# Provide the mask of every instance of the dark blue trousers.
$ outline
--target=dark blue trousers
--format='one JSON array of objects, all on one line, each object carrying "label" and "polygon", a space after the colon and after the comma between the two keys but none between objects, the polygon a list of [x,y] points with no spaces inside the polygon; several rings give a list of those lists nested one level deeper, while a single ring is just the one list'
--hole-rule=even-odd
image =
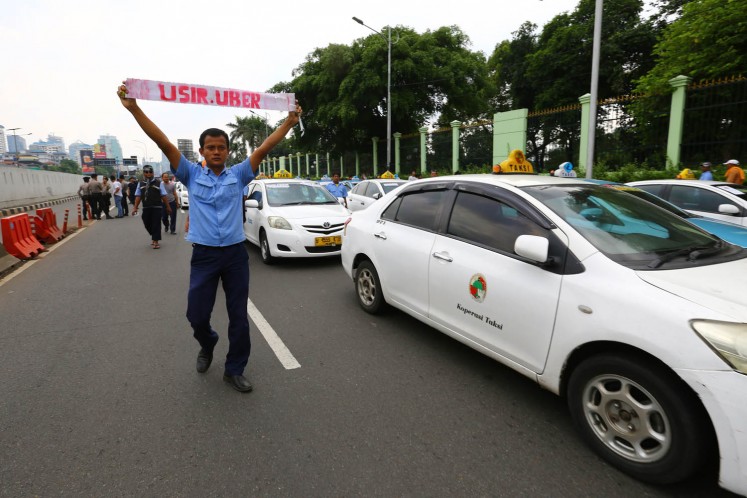
[{"label": "dark blue trousers", "polygon": [[[162,208],[162,221],[164,225],[164,230],[169,231],[172,233],[175,233],[176,227],[177,209],[176,205],[176,201],[171,201],[169,204],[171,208],[171,215],[169,215],[168,210]],[[170,223],[168,222],[170,217]]]},{"label": "dark blue trousers", "polygon": [[249,287],[249,271],[248,254],[243,242],[227,247],[212,247],[194,244],[191,261],[190,284],[188,298],[187,318],[194,331],[193,335],[202,348],[212,351],[219,339],[217,332],[209,324],[215,302],[218,284],[221,279],[226,299],[226,305],[229,321],[228,331],[229,347],[225,365],[225,375],[242,375],[248,361],[251,348],[247,310]]}]

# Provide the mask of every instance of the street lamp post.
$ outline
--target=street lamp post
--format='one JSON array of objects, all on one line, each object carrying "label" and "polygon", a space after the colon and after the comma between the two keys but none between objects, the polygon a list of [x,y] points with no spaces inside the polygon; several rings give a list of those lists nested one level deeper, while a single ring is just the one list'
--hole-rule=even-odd
[{"label": "street lamp post", "polygon": [[136,142],[142,145],[143,145],[145,151],[145,155],[143,158],[143,165],[145,165],[145,161],[147,161],[148,157],[147,148],[147,144],[141,141],[132,139],[132,141]]},{"label": "street lamp post", "polygon": [[600,52],[602,16],[603,8],[603,0],[596,0],[595,7],[592,60],[589,117],[589,134],[586,155],[587,159],[586,178],[593,178],[593,163],[595,142],[598,94],[598,83]]},{"label": "street lamp post", "polygon": [[388,36],[385,37],[382,33],[367,25],[360,19],[356,17],[351,17],[354,21],[364,26],[383,37],[387,42],[388,47],[387,80],[387,169],[391,171],[391,54],[392,50],[391,31],[391,27],[387,28],[388,32]]}]

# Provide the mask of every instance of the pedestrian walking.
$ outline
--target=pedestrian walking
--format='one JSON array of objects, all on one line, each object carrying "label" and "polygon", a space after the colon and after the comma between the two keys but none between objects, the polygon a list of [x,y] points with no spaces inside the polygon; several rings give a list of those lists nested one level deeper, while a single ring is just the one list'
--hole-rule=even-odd
[{"label": "pedestrian walking", "polygon": [[122,213],[122,217],[126,217],[129,216],[128,202],[129,194],[129,183],[125,180],[125,176],[121,173],[119,177],[119,182],[121,186],[121,194],[122,196],[121,201]]},{"label": "pedestrian walking", "polygon": [[134,206],[135,202],[135,193],[137,189],[137,178],[133,176],[130,176],[128,182],[128,194],[130,203]]},{"label": "pedestrian walking", "polygon": [[127,98],[127,88],[122,84],[117,90],[121,103],[132,115],[145,134],[155,142],[170,162],[171,170],[193,195],[190,199],[190,216],[192,220],[187,237],[193,246],[188,297],[187,317],[192,327],[194,336],[201,348],[197,355],[196,370],[200,373],[206,372],[211,364],[214,349],[220,337],[210,323],[219,281],[222,281],[229,321],[228,330],[229,347],[222,379],[238,392],[250,392],[254,388],[244,375],[251,348],[247,310],[249,290],[249,267],[241,216],[243,208],[238,201],[242,194],[242,187],[252,181],[260,164],[267,155],[299,121],[301,109],[297,104],[295,111],[290,112],[284,122],[255,149],[248,158],[230,168],[225,167],[229,152],[229,137],[224,130],[210,128],[201,133],[199,140],[199,154],[207,160],[205,168],[187,160],[179,150],[139,107],[135,99]]},{"label": "pedestrian walking", "polygon": [[122,189],[122,185],[113,174],[111,177],[112,180],[111,185],[112,194],[117,212],[116,218],[123,218],[122,198],[123,199]]},{"label": "pedestrian walking", "polygon": [[162,209],[162,220],[164,227],[164,231],[173,235],[176,234],[176,227],[177,209],[179,206],[179,202],[175,190],[175,183],[172,181],[168,172],[164,172],[161,176],[161,184],[163,185],[166,192],[166,203],[170,206],[170,210]]},{"label": "pedestrian walking", "polygon": [[166,192],[160,180],[154,177],[154,171],[152,166],[147,165],[143,167],[144,180],[138,184],[135,194],[135,203],[132,213],[133,217],[137,214],[139,206],[142,200],[143,208],[142,220],[146,229],[151,236],[151,245],[153,249],[160,249],[162,209],[170,210],[170,206],[166,202]]},{"label": "pedestrian walking", "polygon": [[108,177],[102,174],[102,184],[101,209],[105,215],[105,219],[112,219],[112,217],[109,213],[111,207],[112,191],[111,184]]},{"label": "pedestrian walking", "polygon": [[735,159],[731,159],[724,163],[727,168],[725,175],[725,181],[729,183],[740,185],[744,184],[745,178],[745,172],[741,169],[739,161]]}]

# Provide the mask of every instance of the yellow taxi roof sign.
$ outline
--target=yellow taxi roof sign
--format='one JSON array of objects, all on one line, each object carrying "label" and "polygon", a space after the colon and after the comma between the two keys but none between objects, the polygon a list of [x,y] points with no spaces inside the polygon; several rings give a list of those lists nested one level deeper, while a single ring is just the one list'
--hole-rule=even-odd
[{"label": "yellow taxi roof sign", "polygon": [[535,174],[533,166],[526,158],[522,150],[516,149],[511,151],[507,159],[498,164],[493,166],[493,174]]},{"label": "yellow taxi roof sign", "polygon": [[385,179],[391,179],[395,178],[395,175],[391,173],[391,172],[387,170],[387,171],[383,173],[380,177],[380,178]]},{"label": "yellow taxi roof sign", "polygon": [[286,170],[284,169],[280,169],[274,173],[273,178],[292,178],[292,174]]}]

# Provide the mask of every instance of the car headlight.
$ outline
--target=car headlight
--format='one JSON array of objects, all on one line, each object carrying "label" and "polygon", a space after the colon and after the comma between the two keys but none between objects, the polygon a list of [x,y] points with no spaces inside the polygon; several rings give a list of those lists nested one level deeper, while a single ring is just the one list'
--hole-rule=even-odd
[{"label": "car headlight", "polygon": [[729,365],[740,373],[747,374],[747,324],[706,320],[693,320],[691,324],[696,333]]},{"label": "car headlight", "polygon": [[271,228],[287,230],[293,230],[290,224],[285,218],[278,216],[269,216],[268,219],[268,224]]}]

